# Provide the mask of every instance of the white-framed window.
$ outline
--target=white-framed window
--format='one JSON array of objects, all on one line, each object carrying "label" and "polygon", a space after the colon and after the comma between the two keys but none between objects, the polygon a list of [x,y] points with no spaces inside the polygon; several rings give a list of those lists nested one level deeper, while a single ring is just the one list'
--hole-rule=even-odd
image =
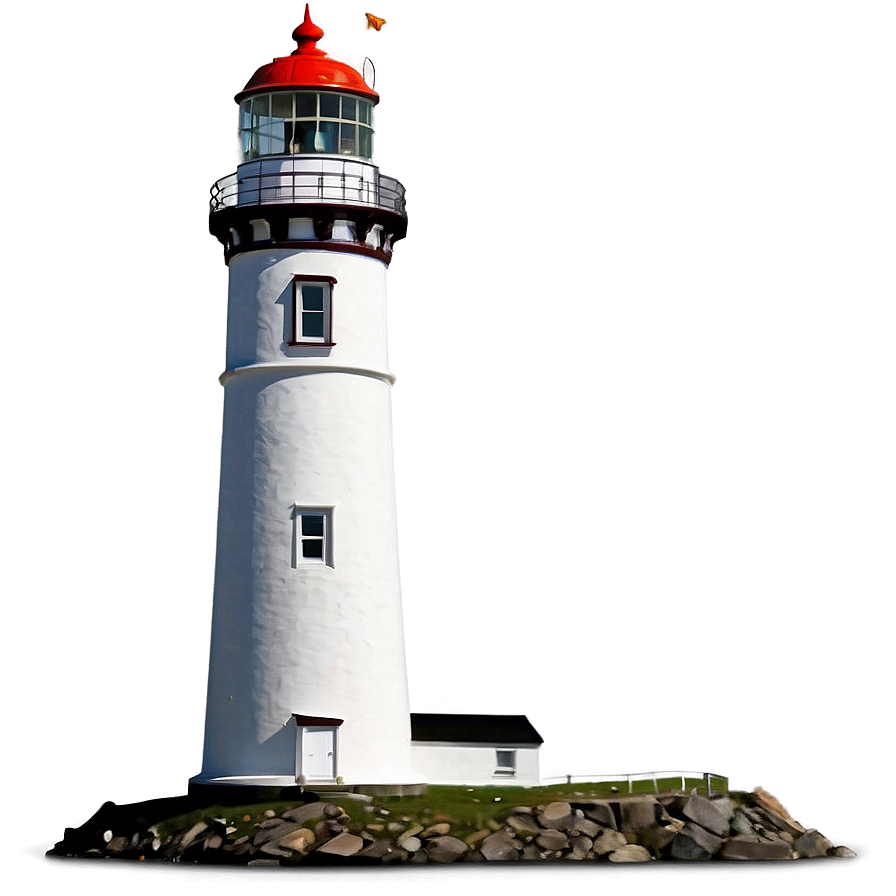
[{"label": "white-framed window", "polygon": [[333,566],[332,537],[332,508],[303,507],[296,504],[293,511],[293,537],[292,564],[293,568],[309,565],[320,565]]},{"label": "white-framed window", "polygon": [[293,318],[290,345],[304,345],[302,344],[332,346],[332,309],[333,289],[337,280],[333,278],[296,275],[293,280]]},{"label": "white-framed window", "polygon": [[510,750],[496,749],[496,764],[495,775],[508,777],[515,776],[516,772],[516,750]]}]

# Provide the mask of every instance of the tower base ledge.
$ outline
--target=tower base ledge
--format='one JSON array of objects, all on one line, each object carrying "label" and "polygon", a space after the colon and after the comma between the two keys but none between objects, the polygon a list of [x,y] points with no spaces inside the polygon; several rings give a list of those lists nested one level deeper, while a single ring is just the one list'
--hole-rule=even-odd
[{"label": "tower base ledge", "polygon": [[427,784],[422,782],[396,783],[358,783],[312,782],[297,784],[294,778],[287,776],[253,776],[207,777],[198,775],[190,779],[188,793],[190,797],[202,799],[210,804],[215,802],[227,805],[234,805],[283,799],[295,799],[306,802],[308,794],[354,794],[360,796],[413,796],[426,794]]}]

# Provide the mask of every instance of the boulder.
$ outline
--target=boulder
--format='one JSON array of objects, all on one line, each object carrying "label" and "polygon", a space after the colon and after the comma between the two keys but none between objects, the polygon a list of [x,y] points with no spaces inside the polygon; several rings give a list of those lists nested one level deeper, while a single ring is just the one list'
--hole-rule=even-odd
[{"label": "boulder", "polygon": [[794,849],[800,858],[818,858],[828,855],[829,850],[833,849],[833,844],[816,830],[812,829],[796,838],[793,844]]},{"label": "boulder", "polygon": [[660,804],[652,797],[636,797],[619,801],[620,814],[619,830],[625,833],[636,833],[645,828],[655,825],[661,808]]},{"label": "boulder", "polygon": [[[294,822],[281,822],[275,826],[263,828],[259,828],[252,840],[253,846],[260,847],[269,842],[275,842],[280,840],[289,835],[301,830],[305,830],[302,825]],[[310,831],[307,833],[311,834],[312,842],[314,838]]]},{"label": "boulder", "polygon": [[742,810],[736,809],[734,814],[730,822],[730,829],[734,834],[743,836],[754,834],[754,824]]},{"label": "boulder", "polygon": [[504,831],[500,831],[490,835],[483,840],[480,849],[481,854],[487,861],[506,861],[519,859],[521,846],[513,837]]},{"label": "boulder", "polygon": [[183,836],[180,842],[180,849],[183,850],[190,846],[197,838],[202,833],[208,829],[208,825],[204,821],[199,821],[192,826]]},{"label": "boulder", "polygon": [[521,834],[536,835],[541,829],[536,821],[531,815],[510,815],[506,821],[506,825],[514,831]]},{"label": "boulder", "polygon": [[319,802],[305,804],[290,810],[283,813],[281,817],[286,820],[302,824],[310,820],[323,818],[325,808],[330,804]]},{"label": "boulder", "polygon": [[347,857],[354,855],[359,852],[365,845],[363,839],[359,836],[345,832],[337,835],[316,850],[317,853]]},{"label": "boulder", "polygon": [[593,844],[591,839],[584,835],[574,836],[570,841],[572,849],[573,855],[578,858],[585,858],[591,852]]},{"label": "boulder", "polygon": [[594,840],[592,849],[595,855],[607,855],[627,844],[626,837],[620,832],[614,830],[604,829]]},{"label": "boulder", "polygon": [[447,835],[450,831],[450,824],[446,822],[443,822],[434,824],[419,832],[420,839],[427,839],[439,836]]},{"label": "boulder", "polygon": [[775,841],[763,840],[747,835],[736,835],[727,841],[719,852],[721,859],[730,860],[785,860],[792,858],[792,849],[783,841]]},{"label": "boulder", "polygon": [[405,850],[410,853],[414,853],[421,849],[422,843],[421,839],[419,837],[412,835],[401,840],[400,845]]},{"label": "boulder", "polygon": [[578,807],[582,808],[585,816],[589,819],[604,827],[616,830],[617,826],[615,816],[611,806],[608,802],[600,802],[596,801],[590,804],[578,804]]},{"label": "boulder", "polygon": [[682,809],[682,813],[684,817],[719,837],[727,836],[729,829],[729,822],[727,817],[715,806],[713,802],[695,793],[690,796]]},{"label": "boulder", "polygon": [[311,830],[301,827],[296,830],[289,831],[276,842],[282,848],[290,850],[304,854],[314,844],[315,840],[314,834]]},{"label": "boulder", "polygon": [[389,840],[385,839],[375,840],[356,854],[360,857],[385,860],[391,855],[396,853],[399,858],[401,853]]},{"label": "boulder", "polygon": [[828,855],[832,857],[855,857],[857,853],[845,846],[837,846],[832,848],[828,851]]},{"label": "boulder", "polygon": [[535,839],[535,843],[543,849],[552,850],[568,849],[569,843],[567,835],[559,830],[543,830]]},{"label": "boulder", "polygon": [[629,863],[646,862],[651,861],[651,856],[647,849],[637,844],[626,844],[611,852],[609,856],[609,861],[613,863]]},{"label": "boulder", "polygon": [[469,847],[459,839],[449,836],[436,836],[426,842],[425,852],[429,861],[437,863],[451,863],[459,860],[468,852]]},{"label": "boulder", "polygon": [[701,826],[688,822],[682,830],[674,836],[671,846],[671,854],[673,858],[686,861],[694,861],[707,860],[720,850],[723,843],[722,839],[712,834]]}]

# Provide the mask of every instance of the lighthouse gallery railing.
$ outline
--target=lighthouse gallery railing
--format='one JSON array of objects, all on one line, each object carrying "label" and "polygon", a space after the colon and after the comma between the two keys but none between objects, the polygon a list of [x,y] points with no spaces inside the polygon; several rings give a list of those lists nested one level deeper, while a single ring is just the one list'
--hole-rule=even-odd
[{"label": "lighthouse gallery railing", "polygon": [[333,158],[284,157],[280,156],[254,160],[240,165],[237,171],[217,181],[211,188],[210,212],[214,213],[228,207],[273,204],[329,202],[380,208],[405,215],[405,187],[396,179],[380,174],[376,166],[358,161]]}]

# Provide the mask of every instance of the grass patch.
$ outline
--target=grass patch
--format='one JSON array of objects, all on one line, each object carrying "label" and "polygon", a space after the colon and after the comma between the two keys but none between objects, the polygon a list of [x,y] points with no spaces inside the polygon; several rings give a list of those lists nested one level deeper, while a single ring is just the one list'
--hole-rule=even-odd
[{"label": "grass patch", "polygon": [[[358,829],[379,823],[386,829],[390,822],[430,824],[450,822],[453,836],[461,837],[487,827],[490,821],[501,823],[513,807],[540,805],[555,801],[617,798],[629,794],[628,781],[559,784],[530,787],[508,785],[472,786],[429,785],[426,794],[415,796],[377,796],[370,803],[334,796],[332,801],[339,804]],[[166,820],[156,825],[160,837],[187,830],[199,821],[211,824],[216,818],[237,829],[231,839],[255,834],[258,824],[266,820],[265,810],[272,810],[277,816],[300,804],[293,800],[238,806],[212,806],[195,810]],[[635,794],[655,793],[653,779],[633,781],[631,792]],[[658,779],[659,790],[681,790],[681,778]],[[705,794],[705,780],[688,778],[685,783],[687,792],[694,788]],[[714,792],[728,788],[726,779],[713,779]],[[331,801],[328,793],[322,792],[320,796],[322,804]],[[313,818],[306,826],[313,827]]]}]

